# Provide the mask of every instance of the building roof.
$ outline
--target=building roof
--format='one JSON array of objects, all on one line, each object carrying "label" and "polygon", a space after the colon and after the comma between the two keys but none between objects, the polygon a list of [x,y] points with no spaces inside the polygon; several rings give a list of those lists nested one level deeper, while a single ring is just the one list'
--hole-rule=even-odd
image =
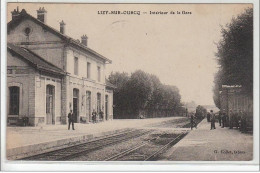
[{"label": "building roof", "polygon": [[22,47],[16,46],[14,44],[8,43],[7,46],[7,48],[11,53],[16,55],[25,60],[31,65],[36,68],[42,71],[47,71],[53,73],[55,73],[61,75],[65,75],[66,73],[61,69],[49,62],[48,62],[38,55],[31,51],[27,49]]},{"label": "building roof", "polygon": [[66,35],[61,33],[57,30],[51,27],[44,23],[27,13],[25,9],[21,9],[23,10],[19,13],[19,16],[9,22],[7,26],[7,31],[10,32],[10,30],[16,27],[19,23],[25,19],[29,19],[33,21],[41,26],[45,29],[61,38],[61,39],[66,41],[69,44],[89,53],[96,56],[106,62],[111,63],[113,62],[109,59],[100,54],[84,45],[76,40]]}]

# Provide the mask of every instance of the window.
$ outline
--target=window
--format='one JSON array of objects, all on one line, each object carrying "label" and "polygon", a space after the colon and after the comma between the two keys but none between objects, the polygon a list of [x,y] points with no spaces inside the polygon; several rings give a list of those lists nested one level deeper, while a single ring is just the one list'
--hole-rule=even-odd
[{"label": "window", "polygon": [[90,75],[91,71],[91,65],[88,61],[87,64],[87,78],[90,79],[91,77],[91,73]]},{"label": "window", "polygon": [[74,75],[78,75],[78,57],[74,57]]},{"label": "window", "polygon": [[97,69],[97,73],[98,77],[97,75],[98,79],[97,79],[99,83],[101,80],[101,69],[98,65]]},{"label": "window", "polygon": [[9,113],[11,115],[19,115],[19,100],[20,88],[16,86],[12,86],[14,87],[9,87],[10,96]]},{"label": "window", "polygon": [[101,94],[99,93],[97,93],[97,112],[100,112],[101,108]]},{"label": "window", "polygon": [[48,114],[52,113],[53,109],[53,103],[54,91],[54,87],[55,86],[47,85],[46,90],[46,113],[50,113]]}]

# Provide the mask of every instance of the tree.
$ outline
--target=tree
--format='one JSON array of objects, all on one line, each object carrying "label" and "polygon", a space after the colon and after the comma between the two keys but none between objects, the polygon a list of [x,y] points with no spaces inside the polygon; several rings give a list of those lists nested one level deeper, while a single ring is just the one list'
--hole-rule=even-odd
[{"label": "tree", "polygon": [[121,73],[117,72],[115,73],[111,73],[108,79],[110,83],[114,84],[117,88],[114,91],[114,101],[115,107],[114,111],[116,116],[115,118],[136,118],[141,110],[142,112],[146,111],[147,114],[151,113],[152,118],[154,114],[159,112],[161,117],[162,113],[167,113],[163,116],[167,116],[169,112],[180,112],[182,106],[180,102],[181,98],[178,88],[174,86],[164,85],[162,84],[157,76],[147,73],[141,70],[137,70],[129,76],[127,73]]},{"label": "tree", "polygon": [[221,34],[222,34],[222,38],[217,45],[218,50],[216,54],[217,60],[220,66],[219,72],[215,75],[215,85],[213,89],[214,93],[214,100],[217,107],[219,107],[219,91],[222,85],[242,85],[243,91],[249,95],[253,96],[253,8],[247,8],[244,13],[241,14],[235,18],[232,19],[230,23],[226,25],[226,28],[222,27]]},{"label": "tree", "polygon": [[131,103],[131,108],[134,110],[138,110],[143,109],[147,106],[148,102],[152,99],[152,94],[153,88],[152,83],[148,74],[140,70],[138,70],[133,73],[132,74],[128,82],[129,91],[128,96],[129,99]]},{"label": "tree", "polygon": [[206,116],[207,112],[207,110],[202,106],[198,105],[196,109],[196,113],[195,116],[200,119],[202,119]]}]

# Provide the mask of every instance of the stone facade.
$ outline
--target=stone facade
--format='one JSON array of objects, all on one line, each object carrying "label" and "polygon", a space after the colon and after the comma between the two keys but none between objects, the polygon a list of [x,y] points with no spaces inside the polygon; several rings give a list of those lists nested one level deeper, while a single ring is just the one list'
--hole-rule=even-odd
[{"label": "stone facade", "polygon": [[[14,116],[23,117],[29,117],[29,125],[48,124],[67,124],[67,113],[72,109],[76,115],[76,122],[80,122],[87,123],[91,121],[91,114],[93,110],[98,112],[102,110],[104,113],[104,120],[109,120],[113,119],[113,88],[106,86],[105,73],[105,67],[107,63],[111,63],[111,61],[87,47],[86,35],[83,42],[81,43],[48,26],[47,24],[42,22],[28,14],[25,10],[22,10],[17,17],[8,23],[8,31],[7,42],[16,46],[21,47],[31,51],[52,65],[64,71],[64,75],[57,75],[51,71],[40,70],[31,66],[28,62],[21,60],[20,58],[8,53],[7,58],[8,73],[7,77],[8,83],[8,87],[11,86],[19,85],[21,90],[19,100],[20,105],[19,115],[10,115],[8,112],[8,118],[12,121],[10,117]],[[18,69],[26,69],[23,75],[18,74],[14,72]],[[52,114],[50,119],[47,109],[51,109]],[[6,102],[10,102],[9,97]]]}]

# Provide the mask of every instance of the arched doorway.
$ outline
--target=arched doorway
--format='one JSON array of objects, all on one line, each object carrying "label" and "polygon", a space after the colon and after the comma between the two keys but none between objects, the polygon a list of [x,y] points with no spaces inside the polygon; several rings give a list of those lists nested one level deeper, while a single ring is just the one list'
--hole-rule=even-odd
[{"label": "arched doorway", "polygon": [[46,124],[55,124],[55,87],[52,85],[47,85],[46,88]]},{"label": "arched doorway", "polygon": [[109,110],[108,105],[108,95],[106,95],[105,98],[105,119],[108,120],[108,113],[109,111],[108,108]]},{"label": "arched doorway", "polygon": [[90,91],[86,91],[86,117],[88,117],[90,123],[91,119],[91,92]]},{"label": "arched doorway", "polygon": [[74,121],[77,122],[79,122],[79,90],[75,88],[73,90],[73,112],[75,119]]}]

